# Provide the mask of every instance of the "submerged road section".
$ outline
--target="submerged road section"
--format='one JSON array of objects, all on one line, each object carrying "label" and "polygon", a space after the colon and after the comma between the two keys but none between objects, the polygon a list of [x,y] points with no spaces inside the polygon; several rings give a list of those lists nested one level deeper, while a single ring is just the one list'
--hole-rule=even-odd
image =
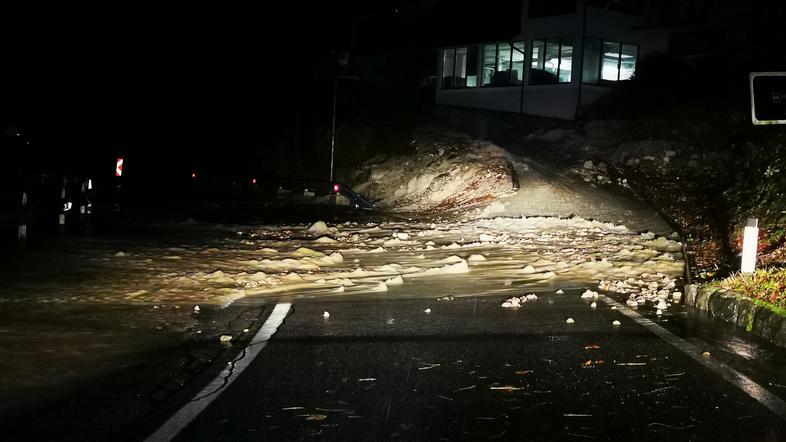
[{"label": "submerged road section", "polygon": [[377,301],[331,301],[305,300],[292,306],[291,313],[264,350],[208,407],[178,433],[175,440],[359,440],[783,440],[786,424],[777,411],[723,377],[708,364],[700,362],[650,329],[617,302],[598,302],[594,308],[576,292],[561,294],[543,293],[520,309],[502,309],[499,299],[487,297],[460,297],[450,301],[420,299]]}]

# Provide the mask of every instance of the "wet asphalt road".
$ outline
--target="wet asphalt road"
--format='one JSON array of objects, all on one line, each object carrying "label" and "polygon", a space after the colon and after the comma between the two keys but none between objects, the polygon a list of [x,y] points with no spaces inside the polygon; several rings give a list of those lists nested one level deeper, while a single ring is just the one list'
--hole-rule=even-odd
[{"label": "wet asphalt road", "polygon": [[[284,323],[250,366],[177,436],[176,441],[215,440],[709,440],[775,441],[786,439],[786,425],[781,418],[692,358],[603,302],[594,310],[573,291],[565,295],[544,294],[518,310],[501,309],[498,297],[474,297],[438,302],[432,299],[328,301],[312,300],[295,302]],[[699,348],[703,340],[692,341]],[[567,325],[568,316],[576,321]]]}]

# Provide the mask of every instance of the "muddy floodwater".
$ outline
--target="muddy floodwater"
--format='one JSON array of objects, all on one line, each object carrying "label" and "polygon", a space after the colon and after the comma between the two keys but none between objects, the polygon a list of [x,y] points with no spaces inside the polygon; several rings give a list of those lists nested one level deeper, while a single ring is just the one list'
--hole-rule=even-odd
[{"label": "muddy floodwater", "polygon": [[62,238],[46,246],[34,246],[8,255],[0,276],[0,411],[68,392],[82,382],[138,362],[201,332],[200,315],[212,309],[269,303],[274,300],[325,297],[395,298],[492,295],[515,296],[579,288],[600,289],[631,305],[659,304],[661,308],[681,308],[678,282],[684,267],[680,244],[672,239],[631,231],[624,227],[580,219],[534,218],[499,218],[464,222],[440,223],[408,222],[326,225],[235,226],[195,223],[161,225],[153,229],[156,233],[132,235],[124,238],[84,237]]}]

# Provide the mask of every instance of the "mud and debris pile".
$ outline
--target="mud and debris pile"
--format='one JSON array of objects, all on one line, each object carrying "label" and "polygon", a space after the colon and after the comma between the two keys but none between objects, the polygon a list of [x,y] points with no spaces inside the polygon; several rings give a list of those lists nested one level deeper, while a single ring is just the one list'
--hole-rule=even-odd
[{"label": "mud and debris pile", "polygon": [[410,143],[410,148],[403,153],[377,156],[362,164],[353,178],[353,189],[371,199],[380,207],[405,211],[433,212],[466,209],[490,202],[516,189],[518,181],[508,152],[487,141],[475,140],[464,134],[430,127],[421,129],[415,133]]}]

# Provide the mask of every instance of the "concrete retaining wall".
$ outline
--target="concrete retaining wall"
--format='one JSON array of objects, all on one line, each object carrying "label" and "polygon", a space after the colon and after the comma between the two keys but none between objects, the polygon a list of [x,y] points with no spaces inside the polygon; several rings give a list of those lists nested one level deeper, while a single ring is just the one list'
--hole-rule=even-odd
[{"label": "concrete retaining wall", "polygon": [[757,304],[749,298],[721,289],[710,287],[698,287],[693,285],[686,287],[686,304],[708,312],[712,316],[734,324],[746,330],[755,335],[768,340],[779,346],[786,347],[786,318],[765,306]]}]

